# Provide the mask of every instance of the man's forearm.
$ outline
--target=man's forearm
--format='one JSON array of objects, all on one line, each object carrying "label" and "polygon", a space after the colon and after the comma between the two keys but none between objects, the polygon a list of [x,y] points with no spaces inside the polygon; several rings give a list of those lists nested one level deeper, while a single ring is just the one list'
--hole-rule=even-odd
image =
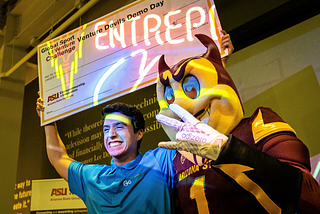
[{"label": "man's forearm", "polygon": [[46,141],[47,154],[49,159],[51,163],[57,171],[63,178],[67,180],[68,171],[68,167],[69,165],[73,160],[68,155],[66,151],[66,149],[60,137],[55,123],[54,123],[47,125],[43,128],[45,129]]}]

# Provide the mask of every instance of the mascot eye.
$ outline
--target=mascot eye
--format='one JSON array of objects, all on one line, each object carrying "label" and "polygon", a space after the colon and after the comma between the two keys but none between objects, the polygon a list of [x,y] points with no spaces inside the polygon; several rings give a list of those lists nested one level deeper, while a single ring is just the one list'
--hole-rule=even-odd
[{"label": "mascot eye", "polygon": [[172,104],[175,100],[173,88],[172,90],[171,86],[166,86],[164,94],[165,100],[168,105]]},{"label": "mascot eye", "polygon": [[196,99],[199,95],[200,91],[200,85],[196,77],[194,76],[186,76],[184,80],[182,85],[184,92],[188,97],[192,99]]}]

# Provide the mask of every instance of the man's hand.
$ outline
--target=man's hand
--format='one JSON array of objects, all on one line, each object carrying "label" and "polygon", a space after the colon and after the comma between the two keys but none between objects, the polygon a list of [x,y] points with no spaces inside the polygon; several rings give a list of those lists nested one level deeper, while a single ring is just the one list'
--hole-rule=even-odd
[{"label": "man's hand", "polygon": [[176,135],[177,142],[161,142],[157,145],[160,147],[177,150],[190,152],[191,153],[207,159],[216,160],[222,147],[228,138],[211,127],[201,122],[183,108],[176,104],[171,104],[169,107],[171,111],[178,115],[184,122],[181,122],[175,119],[160,114],[156,115],[156,119],[161,123],[179,131]]},{"label": "man's hand", "polygon": [[[37,100],[36,105],[36,110],[39,117],[40,117],[41,112],[43,112],[45,108],[46,107],[42,104],[44,103],[42,98],[40,96]],[[38,91],[38,96],[40,94]]]},{"label": "man's hand", "polygon": [[[42,111],[43,113],[45,109],[45,108],[43,100],[41,97],[40,97],[37,99],[36,106],[36,110],[39,117],[40,117]],[[46,125],[47,126],[51,126],[53,125],[54,127],[55,123],[56,122],[53,122]],[[40,96],[40,93],[39,91],[38,94]]]},{"label": "man's hand", "polygon": [[230,35],[225,31],[223,30],[221,30],[221,32],[223,35],[221,41],[221,46],[223,50],[227,49],[228,51],[228,55],[222,58],[222,62],[224,66],[225,68],[225,66],[227,62],[227,61],[231,55],[234,50],[234,47],[232,43]]}]

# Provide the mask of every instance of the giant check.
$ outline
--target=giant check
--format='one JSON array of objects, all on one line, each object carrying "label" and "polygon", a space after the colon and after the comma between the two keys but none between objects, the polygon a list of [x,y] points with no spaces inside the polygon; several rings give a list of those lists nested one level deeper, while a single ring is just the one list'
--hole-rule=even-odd
[{"label": "giant check", "polygon": [[[41,124],[44,125],[131,92],[155,83],[158,75],[157,61],[163,53],[169,67],[182,59],[204,53],[205,47],[193,36],[200,33],[208,35],[219,44],[221,40],[221,26],[213,0],[185,0],[181,1],[173,0],[139,0],[124,7],[38,46],[39,83],[40,95],[44,100],[45,110],[41,116]],[[226,54],[222,49],[221,55]]]}]

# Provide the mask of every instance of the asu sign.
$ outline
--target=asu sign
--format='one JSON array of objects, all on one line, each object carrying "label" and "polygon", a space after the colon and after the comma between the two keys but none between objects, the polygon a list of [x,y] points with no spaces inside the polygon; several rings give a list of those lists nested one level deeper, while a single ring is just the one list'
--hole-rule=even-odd
[{"label": "asu sign", "polygon": [[[195,39],[194,35],[202,33],[210,36],[220,46],[221,38],[220,33],[221,27],[213,0],[200,0],[196,1],[186,0],[182,1],[170,0],[157,1],[153,0],[139,0],[124,7],[38,46],[39,80],[40,96],[45,100],[46,111],[42,113],[40,124],[44,125],[99,104],[150,85],[155,83],[158,74],[157,69],[157,63],[161,55],[165,54],[168,65],[185,58],[203,53],[204,47]],[[222,49],[221,55],[226,54]]]},{"label": "asu sign", "polygon": [[44,213],[47,211],[71,209],[86,209],[86,207],[81,199],[77,196],[73,194],[69,191],[68,184],[64,179],[46,179],[42,180],[32,180],[32,184],[31,207],[30,208],[31,213],[43,212]]}]

